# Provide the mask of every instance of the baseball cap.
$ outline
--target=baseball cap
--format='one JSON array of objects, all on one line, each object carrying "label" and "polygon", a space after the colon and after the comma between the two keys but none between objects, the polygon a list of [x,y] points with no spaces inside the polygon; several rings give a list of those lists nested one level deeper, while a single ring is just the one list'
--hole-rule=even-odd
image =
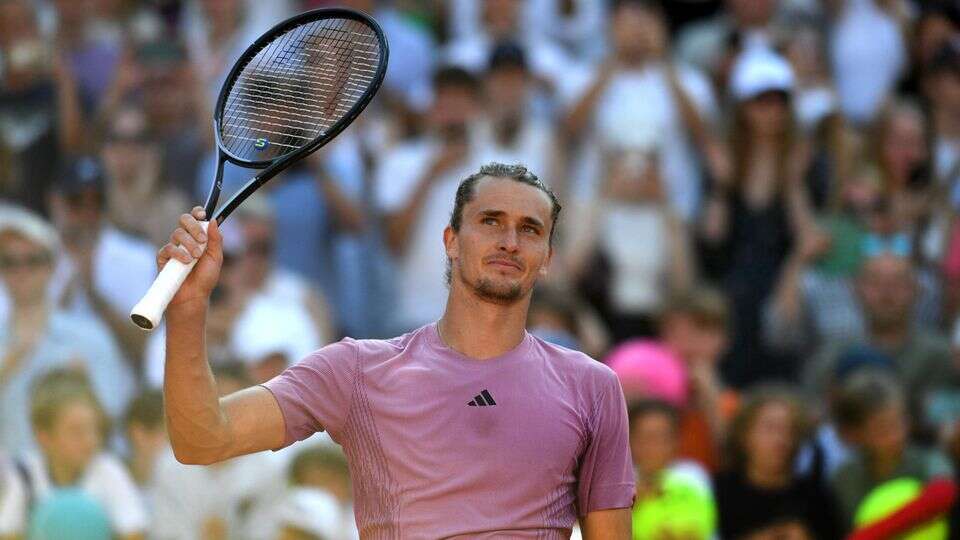
[{"label": "baseball cap", "polygon": [[44,248],[48,253],[53,254],[57,253],[60,243],[59,237],[55,228],[38,214],[21,207],[0,202],[0,232],[11,231]]},{"label": "baseball cap", "polygon": [[766,47],[754,46],[741,53],[736,60],[732,69],[730,88],[734,98],[738,101],[747,101],[767,92],[775,91],[788,93],[792,92],[794,85],[794,74],[792,68],[785,58]]},{"label": "baseball cap", "polygon": [[105,184],[104,172],[99,160],[91,156],[84,156],[67,161],[62,168],[56,186],[57,191],[67,196],[76,195],[87,190],[95,190],[99,192],[103,192]]},{"label": "baseball cap", "polygon": [[497,43],[491,53],[488,65],[488,70],[492,71],[496,69],[505,68],[517,68],[526,70],[527,66],[526,56],[524,50],[517,43],[510,41]]},{"label": "baseball cap", "polygon": [[663,400],[676,407],[684,407],[687,395],[687,374],[684,364],[674,353],[658,342],[640,339],[633,339],[625,342],[614,349],[604,361],[616,374],[627,397],[645,397]]}]

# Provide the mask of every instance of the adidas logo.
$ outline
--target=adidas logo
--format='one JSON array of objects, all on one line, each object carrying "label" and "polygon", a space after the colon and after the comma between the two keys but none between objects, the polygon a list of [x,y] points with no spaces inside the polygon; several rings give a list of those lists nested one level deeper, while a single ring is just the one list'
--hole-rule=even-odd
[{"label": "adidas logo", "polygon": [[491,394],[485,389],[472,400],[468,402],[468,406],[492,406],[497,405]]}]

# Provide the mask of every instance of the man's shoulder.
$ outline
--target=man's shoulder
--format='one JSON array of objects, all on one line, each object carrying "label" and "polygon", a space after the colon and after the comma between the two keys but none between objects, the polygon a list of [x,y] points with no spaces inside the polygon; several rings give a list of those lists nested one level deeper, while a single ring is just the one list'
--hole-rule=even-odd
[{"label": "man's shoulder", "polygon": [[617,380],[617,376],[610,367],[580,351],[567,348],[544,340],[535,336],[531,336],[538,350],[545,358],[552,368],[572,376],[576,381],[583,382],[589,381],[602,384],[610,384]]}]

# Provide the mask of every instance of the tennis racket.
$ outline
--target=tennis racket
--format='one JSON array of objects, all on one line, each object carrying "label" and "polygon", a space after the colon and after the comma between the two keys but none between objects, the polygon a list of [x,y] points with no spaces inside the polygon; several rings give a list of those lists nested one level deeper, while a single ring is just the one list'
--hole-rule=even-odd
[{"label": "tennis racket", "polygon": [[[204,207],[207,216],[221,223],[252,193],[280,172],[330,141],[353,121],[369,103],[381,85],[388,63],[388,46],[380,26],[367,15],[347,9],[331,8],[306,12],[279,23],[254,42],[233,66],[220,91],[213,118],[218,157],[216,174]],[[151,330],[158,325],[165,309],[197,262],[187,265],[170,258],[140,302],[130,311],[133,322],[142,329]],[[227,161],[243,167],[262,169],[218,209],[224,166]]]}]

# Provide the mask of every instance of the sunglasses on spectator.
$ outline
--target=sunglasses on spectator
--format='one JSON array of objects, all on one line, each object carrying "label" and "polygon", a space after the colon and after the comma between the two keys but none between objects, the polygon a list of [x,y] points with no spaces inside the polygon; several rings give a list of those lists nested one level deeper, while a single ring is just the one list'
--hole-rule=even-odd
[{"label": "sunglasses on spectator", "polygon": [[50,256],[45,253],[37,253],[23,256],[4,255],[0,255],[0,270],[13,270],[21,268],[38,268],[49,264],[50,260]]}]

